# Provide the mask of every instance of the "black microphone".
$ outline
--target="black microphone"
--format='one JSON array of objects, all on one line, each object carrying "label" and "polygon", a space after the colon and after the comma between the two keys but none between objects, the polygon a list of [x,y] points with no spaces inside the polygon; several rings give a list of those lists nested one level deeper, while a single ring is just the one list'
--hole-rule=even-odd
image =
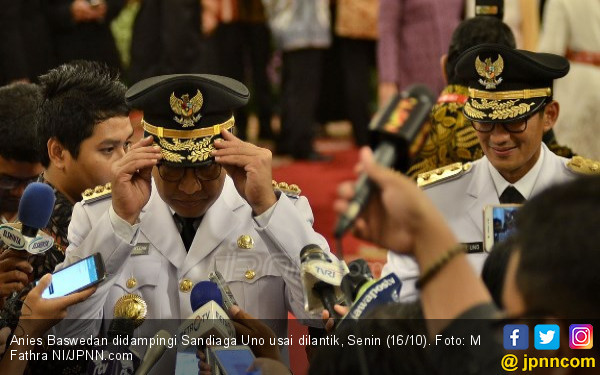
[{"label": "black microphone", "polygon": [[373,280],[373,275],[367,263],[364,259],[356,259],[348,264],[349,273],[342,278],[341,287],[346,297],[348,305],[349,307],[354,302],[361,287],[368,282]]},{"label": "black microphone", "polygon": [[9,327],[13,333],[17,326],[21,315],[21,311],[26,293],[28,294],[29,288],[25,288],[18,292],[13,292],[10,296],[6,298],[4,305],[0,311],[0,329],[5,327]]},{"label": "black microphone", "polygon": [[[389,101],[387,105],[377,112],[369,126],[373,140],[374,158],[376,163],[386,167],[391,167],[398,170],[406,170],[412,152],[411,147],[415,141],[423,131],[423,126],[428,119],[432,108],[435,102],[435,97],[427,87],[422,85],[414,85],[407,90],[397,94]],[[356,184],[354,197],[351,201],[346,212],[339,217],[334,233],[335,238],[341,238],[352,225],[368,201],[374,186],[366,175],[362,173]]]}]

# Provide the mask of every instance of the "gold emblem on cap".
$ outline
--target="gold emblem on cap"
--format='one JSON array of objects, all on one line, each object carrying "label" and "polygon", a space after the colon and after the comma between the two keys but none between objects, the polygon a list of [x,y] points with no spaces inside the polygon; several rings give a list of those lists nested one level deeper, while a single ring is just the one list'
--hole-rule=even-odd
[{"label": "gold emblem on cap", "polygon": [[139,327],[143,322],[147,314],[147,305],[141,296],[133,294],[127,294],[118,299],[114,307],[113,314],[115,318],[129,319],[135,321],[136,327]]},{"label": "gold emblem on cap", "polygon": [[127,288],[133,288],[137,285],[137,281],[135,277],[133,277],[133,276],[129,278],[126,283]]},{"label": "gold emblem on cap", "polygon": [[247,270],[245,273],[245,275],[246,279],[251,280],[256,276],[256,272],[253,270]]},{"label": "gold emblem on cap", "polygon": [[487,89],[495,89],[497,85],[501,83],[503,79],[498,76],[502,73],[504,68],[504,64],[502,56],[498,55],[498,58],[492,64],[491,58],[486,58],[484,63],[480,59],[478,55],[475,62],[475,67],[478,74],[486,80],[479,79],[479,83]]},{"label": "gold emblem on cap", "polygon": [[203,105],[203,97],[200,91],[198,89],[196,95],[190,99],[189,94],[182,95],[181,99],[176,97],[173,91],[170,97],[170,105],[173,112],[182,117],[174,116],[174,120],[185,128],[195,126],[195,123],[200,120],[201,114],[198,113]]},{"label": "gold emblem on cap", "polygon": [[190,292],[193,286],[193,282],[189,279],[186,278],[182,280],[181,281],[179,285],[180,291],[186,293]]},{"label": "gold emblem on cap", "polygon": [[254,246],[254,242],[253,238],[249,235],[244,234],[244,235],[239,236],[237,240],[237,244],[239,248],[244,249],[252,249]]}]

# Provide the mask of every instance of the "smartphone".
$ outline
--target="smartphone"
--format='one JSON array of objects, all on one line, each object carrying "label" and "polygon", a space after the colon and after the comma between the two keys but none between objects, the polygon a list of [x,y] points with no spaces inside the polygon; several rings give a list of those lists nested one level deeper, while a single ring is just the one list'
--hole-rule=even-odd
[{"label": "smartphone", "polygon": [[247,375],[247,370],[255,360],[255,356],[249,347],[244,345],[239,345],[237,346],[233,346],[225,347],[221,346],[209,347],[210,353],[209,357],[214,361],[211,365],[217,367],[219,370],[220,374],[233,375]]},{"label": "smartphone", "polygon": [[484,247],[486,251],[490,251],[495,243],[503,240],[509,236],[515,230],[515,215],[517,211],[522,205],[518,204],[502,204],[498,205],[489,205],[484,208]]},{"label": "smartphone", "polygon": [[[91,286],[98,284],[104,280],[106,276],[105,267],[101,254],[97,253],[72,264],[67,267],[52,274],[52,281],[46,290],[42,293],[42,297],[47,299],[65,296],[85,289]],[[37,279],[36,285],[40,282]]]}]

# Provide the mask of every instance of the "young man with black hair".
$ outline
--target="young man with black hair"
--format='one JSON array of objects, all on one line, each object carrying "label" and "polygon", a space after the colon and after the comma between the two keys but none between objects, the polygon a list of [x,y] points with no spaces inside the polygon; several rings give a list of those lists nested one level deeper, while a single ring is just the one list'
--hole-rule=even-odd
[{"label": "young man with black hair", "polygon": [[[53,213],[45,231],[54,238],[55,246],[43,254],[29,257],[29,262],[34,269],[14,270],[12,279],[0,284],[0,289],[5,297],[10,291],[23,289],[31,279],[38,279],[46,273],[52,272],[57,264],[64,260],[64,252],[68,244],[67,233],[74,204],[81,200],[83,190],[109,182],[112,163],[121,158],[129,144],[129,139],[133,132],[128,116],[129,111],[125,101],[126,88],[108,68],[98,63],[81,61],[59,66],[40,77],[41,91],[41,100],[35,121],[32,117],[29,122],[37,124],[37,137],[31,137],[28,142],[39,147],[38,158],[46,169],[39,180],[50,185],[54,190],[56,200]],[[0,256],[2,260],[14,257],[26,258],[28,254],[20,254],[10,251]],[[2,288],[7,286],[10,281],[13,286],[5,291]],[[40,165],[36,178],[42,169]],[[39,142],[30,142],[35,138]],[[3,269],[5,275],[8,270]]]},{"label": "young man with black hair", "polygon": [[472,46],[484,43],[498,43],[515,48],[515,39],[509,27],[498,18],[487,16],[473,18],[463,21],[453,32],[448,52],[442,56],[441,61],[443,75],[447,85],[443,90],[432,110],[430,120],[431,128],[423,146],[411,164],[407,174],[416,178],[419,173],[423,173],[455,162],[468,162],[476,160],[483,156],[475,131],[472,127],[469,119],[465,118],[462,111],[468,97],[468,88],[465,82],[459,78],[454,70],[460,54]]},{"label": "young man with black hair", "polygon": [[0,131],[3,141],[0,147],[0,219],[2,223],[13,222],[16,218],[20,199],[27,184],[37,179],[43,169],[41,163],[41,153],[35,142],[30,141],[35,138],[36,131],[34,119],[34,114],[41,101],[40,88],[36,85],[19,83],[0,87]]},{"label": "young man with black hair", "polygon": [[81,200],[84,190],[110,182],[112,164],[123,156],[130,143],[133,130],[128,117],[129,109],[125,102],[126,86],[118,80],[118,76],[103,65],[98,63],[80,61],[74,63],[62,65],[40,77],[44,98],[38,117],[39,139],[46,151],[42,158],[42,163],[46,169],[41,180],[53,187],[57,198],[55,210],[48,227],[58,245],[64,249],[68,244],[66,240],[73,205]]},{"label": "young man with black hair", "polygon": [[[0,219],[2,224],[16,221],[18,208],[21,197],[27,184],[37,180],[43,168],[40,162],[41,158],[41,153],[36,142],[31,142],[35,137],[36,131],[34,117],[41,100],[41,94],[39,86],[31,84],[18,83],[0,87],[0,134],[2,134],[3,140],[0,146]],[[6,259],[0,255],[0,307],[3,303],[2,299],[13,291],[24,288],[28,281],[25,272],[30,271],[31,267],[24,258]],[[4,246],[1,240],[0,245]],[[8,272],[13,270],[17,272]]]},{"label": "young man with black hair", "polygon": [[[0,259],[27,259],[32,268],[15,270],[6,274],[19,278],[16,290],[25,288],[29,281],[38,279],[47,273],[53,272],[56,265],[65,260],[65,251],[68,244],[67,236],[74,205],[81,200],[84,190],[110,182],[112,164],[121,159],[129,146],[133,131],[128,115],[129,109],[125,102],[126,86],[118,80],[118,75],[103,64],[83,60],[59,66],[40,77],[43,100],[37,113],[38,141],[43,151],[41,161],[46,169],[39,180],[51,186],[54,190],[56,200],[53,213],[45,231],[54,238],[55,246],[43,254],[31,255],[23,252],[7,251],[0,255]],[[85,370],[86,361],[59,362],[53,361],[36,361],[30,363],[38,373],[51,369],[51,373],[79,373]]]}]

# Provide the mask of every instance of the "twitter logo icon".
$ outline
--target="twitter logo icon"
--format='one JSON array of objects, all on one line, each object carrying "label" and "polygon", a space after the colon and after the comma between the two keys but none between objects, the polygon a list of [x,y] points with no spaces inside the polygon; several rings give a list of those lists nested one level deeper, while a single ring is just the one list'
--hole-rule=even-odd
[{"label": "twitter logo icon", "polygon": [[534,331],[534,336],[535,338],[534,343],[535,348],[539,350],[557,350],[560,346],[560,328],[558,325],[550,324],[540,324],[535,326]]}]

